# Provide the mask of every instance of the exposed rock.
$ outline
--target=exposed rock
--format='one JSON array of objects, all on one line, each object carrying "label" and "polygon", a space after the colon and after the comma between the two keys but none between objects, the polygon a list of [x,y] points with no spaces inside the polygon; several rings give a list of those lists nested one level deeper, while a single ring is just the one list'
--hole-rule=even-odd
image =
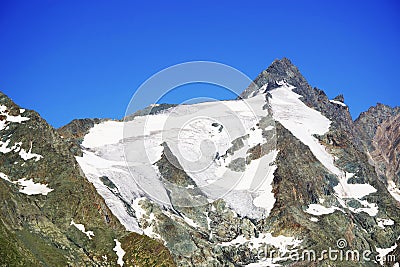
[{"label": "exposed rock", "polygon": [[[134,242],[137,236],[129,234],[111,212],[92,184],[82,175],[79,166],[70,150],[67,142],[45,121],[35,112],[31,110],[22,110],[6,96],[0,92],[0,105],[7,107],[5,113],[17,117],[21,122],[5,121],[5,128],[0,130],[0,138],[4,150],[0,154],[0,171],[2,175],[0,182],[0,211],[1,215],[0,230],[0,265],[11,266],[116,266],[117,256],[113,250],[115,244],[113,239],[120,239],[127,243],[132,242],[130,255],[125,255],[124,261],[129,262],[137,259],[150,258],[155,262],[173,262],[164,246],[146,236],[140,236],[140,244]],[[21,190],[21,186],[14,182],[23,178],[32,179],[33,183],[40,184],[52,189],[47,195],[40,194],[28,194]],[[164,259],[153,258],[154,247]],[[85,228],[78,228],[71,223],[73,221],[80,225]],[[83,234],[84,229],[91,231],[92,235]]]},{"label": "exposed rock", "polygon": [[378,103],[377,105],[369,108],[368,111],[362,112],[359,117],[355,120],[354,124],[360,139],[362,140],[368,150],[373,150],[372,141],[376,133],[378,126],[390,118],[400,113],[400,107],[393,108],[384,104]]},{"label": "exposed rock", "polygon": [[343,94],[340,94],[333,99],[333,100],[338,101],[342,103],[344,103],[344,98]]},{"label": "exposed rock", "polygon": [[390,117],[390,118],[379,125],[376,130],[376,133],[372,141],[372,145],[374,149],[371,153],[372,158],[373,158],[377,168],[378,174],[389,179],[393,181],[398,185],[400,185],[400,113],[395,116]]}]

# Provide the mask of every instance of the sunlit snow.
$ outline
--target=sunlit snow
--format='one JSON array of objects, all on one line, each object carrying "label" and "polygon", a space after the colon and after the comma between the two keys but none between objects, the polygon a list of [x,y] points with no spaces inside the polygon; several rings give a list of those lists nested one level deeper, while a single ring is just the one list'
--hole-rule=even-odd
[{"label": "sunlit snow", "polygon": [[37,195],[39,194],[46,195],[50,192],[54,190],[54,189],[49,188],[46,184],[36,183],[31,179],[28,180],[25,178],[20,179],[16,181],[11,181],[7,175],[1,172],[0,173],[0,178],[7,181],[20,187],[19,192],[22,193],[29,195]]},{"label": "sunlit snow", "polygon": [[385,229],[385,226],[390,226],[394,225],[394,221],[390,219],[385,219],[379,218],[377,219],[378,225],[379,227],[383,229]]},{"label": "sunlit snow", "polygon": [[311,151],[315,156],[328,170],[337,175],[341,175],[342,171],[334,165],[334,157],[326,151],[326,148],[312,135],[322,135],[328,132],[331,122],[319,112],[307,106],[299,99],[302,96],[292,91],[295,87],[285,83],[280,87],[270,91],[272,96],[270,102],[273,112],[273,117],[287,129],[297,138],[310,148]]},{"label": "sunlit snow", "polygon": [[85,226],[82,224],[78,224],[73,221],[75,220],[71,220],[70,226],[71,225],[73,225],[74,226],[83,233],[91,240],[94,235],[93,231],[87,231],[85,230]]},{"label": "sunlit snow", "polygon": [[337,207],[333,206],[328,208],[323,206],[319,204],[310,204],[308,208],[305,212],[306,212],[312,215],[318,216],[328,214],[330,214],[336,211],[336,210],[340,210],[341,212],[341,209]]},{"label": "sunlit snow", "polygon": [[37,195],[39,194],[46,195],[50,192],[54,190],[54,189],[49,188],[46,184],[36,183],[33,180],[33,179],[26,180],[25,178],[21,179],[17,180],[19,181],[13,182],[21,186],[23,188],[20,188],[19,192],[29,195]]},{"label": "sunlit snow", "polygon": [[330,102],[335,104],[340,105],[344,107],[347,107],[347,105],[342,102],[335,100],[329,100]]},{"label": "sunlit snow", "polygon": [[125,265],[124,264],[123,258],[126,252],[122,249],[121,244],[117,239],[114,239],[115,244],[115,248],[114,246],[113,251],[115,251],[117,255],[118,259],[117,260],[117,264],[121,266]]},{"label": "sunlit snow", "polygon": [[377,259],[379,259],[379,263],[383,266],[387,255],[392,252],[397,248],[397,243],[394,244],[394,245],[388,248],[380,248],[376,247],[376,252],[377,250],[378,255]]},{"label": "sunlit snow", "polygon": [[29,151],[26,151],[22,148],[20,149],[19,154],[22,159],[26,161],[27,160],[34,158],[36,162],[40,160],[44,156],[34,153],[30,152],[32,151],[32,142],[30,142],[30,147]]},{"label": "sunlit snow", "polygon": [[[4,119],[0,120],[0,131],[7,128],[7,127],[10,122],[15,123],[20,123],[28,120],[31,118],[21,116],[21,115],[16,116],[10,115],[8,113],[8,108],[4,105],[0,105],[0,115],[5,117]],[[19,112],[22,113],[24,112]]]},{"label": "sunlit snow", "polygon": [[398,201],[400,202],[400,192],[399,188],[397,188],[396,184],[392,181],[388,181],[388,190],[391,195]]},{"label": "sunlit snow", "polygon": [[30,142],[30,149],[27,151],[20,146],[22,146],[22,142],[18,142],[13,145],[14,146],[9,147],[10,142],[10,138],[4,142],[0,141],[0,153],[6,154],[7,153],[14,152],[18,153],[21,158],[25,161],[29,160],[34,158],[36,162],[40,160],[43,156],[39,154],[33,153],[32,152],[32,142]]}]

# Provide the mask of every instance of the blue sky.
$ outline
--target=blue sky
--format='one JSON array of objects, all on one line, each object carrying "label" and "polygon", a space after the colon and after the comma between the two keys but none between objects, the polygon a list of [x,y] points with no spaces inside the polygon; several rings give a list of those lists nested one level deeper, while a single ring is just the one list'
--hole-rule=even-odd
[{"label": "blue sky", "polygon": [[[207,60],[220,62],[237,68],[253,79],[275,59],[285,57],[290,58],[312,85],[322,89],[332,98],[342,92],[354,118],[377,101],[394,106],[400,104],[400,92],[398,82],[400,70],[400,4],[396,1],[253,1],[132,1],[41,1],[14,1],[0,1],[0,90],[10,96],[18,105],[38,111],[53,126],[58,127],[75,118],[94,117],[121,118],[134,91],[149,77],[159,71],[174,64],[195,60]],[[233,97],[225,90],[214,90],[197,86],[183,94],[175,93],[165,100],[178,101],[190,96],[208,96],[220,99]]]}]

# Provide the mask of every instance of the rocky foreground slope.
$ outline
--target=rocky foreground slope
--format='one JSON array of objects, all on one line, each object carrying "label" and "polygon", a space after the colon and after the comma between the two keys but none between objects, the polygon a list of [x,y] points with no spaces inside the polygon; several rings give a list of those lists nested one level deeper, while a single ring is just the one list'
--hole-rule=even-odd
[{"label": "rocky foreground slope", "polygon": [[[310,86],[295,66],[287,59],[275,60],[270,67],[261,73],[237,100],[178,106],[154,106],[122,121],[98,120],[76,120],[56,132],[34,112],[21,110],[5,96],[1,95],[2,113],[0,157],[2,216],[0,239],[3,243],[1,261],[6,265],[45,265],[49,266],[80,265],[169,266],[359,266],[395,266],[400,258],[399,165],[399,109],[380,105],[365,112],[354,123],[342,95],[330,100],[322,90]],[[218,195],[227,184],[231,186],[225,194]],[[202,170],[192,168],[207,163]],[[244,102],[252,108],[252,117]],[[188,122],[180,128],[181,119]],[[150,128],[143,128],[146,120]],[[190,164],[198,159],[196,166]]]}]

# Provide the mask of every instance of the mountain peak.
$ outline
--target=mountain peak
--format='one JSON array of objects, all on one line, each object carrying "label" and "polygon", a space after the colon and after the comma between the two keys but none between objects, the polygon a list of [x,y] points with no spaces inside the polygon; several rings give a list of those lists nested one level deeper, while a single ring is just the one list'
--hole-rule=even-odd
[{"label": "mountain peak", "polygon": [[283,59],[275,59],[272,63],[267,69],[267,70],[271,68],[293,68],[293,67],[297,69],[295,65],[291,62],[291,60],[285,57],[281,58]]},{"label": "mountain peak", "polygon": [[342,103],[344,103],[344,98],[343,94],[340,94],[336,96],[333,100],[338,101]]},{"label": "mountain peak", "polygon": [[250,96],[252,92],[265,85],[267,86],[266,90],[271,90],[277,87],[279,87],[278,82],[283,80],[292,85],[296,87],[302,87],[304,86],[309,87],[307,82],[299,70],[288,58],[284,57],[285,58],[274,60],[270,66],[265,70],[260,73],[254,81],[254,84],[250,85],[241,95],[242,98],[246,98]]}]

